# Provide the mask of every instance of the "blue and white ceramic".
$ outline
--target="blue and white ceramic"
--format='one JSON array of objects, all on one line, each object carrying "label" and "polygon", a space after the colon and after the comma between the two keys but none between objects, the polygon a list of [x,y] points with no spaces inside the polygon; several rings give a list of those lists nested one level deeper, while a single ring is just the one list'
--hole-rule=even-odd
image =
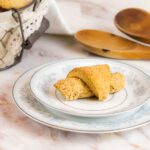
[{"label": "blue and white ceramic", "polygon": [[131,114],[125,115],[120,115],[115,117],[101,118],[85,118],[69,116],[65,115],[62,113],[51,111],[52,110],[46,108],[37,101],[31,94],[29,84],[31,77],[39,68],[35,68],[27,72],[20,77],[16,82],[13,89],[13,94],[14,100],[16,104],[25,115],[38,122],[47,126],[69,131],[87,133],[105,133],[122,131],[131,129],[139,127],[146,124],[150,123],[150,101],[145,104],[139,109]]},{"label": "blue and white ceramic", "polygon": [[[146,73],[139,69],[133,66],[116,61],[112,61],[105,59],[94,58],[96,59],[79,59],[67,60],[48,65],[43,67],[34,74],[31,80],[31,90],[33,94],[40,103],[51,109],[76,116],[93,117],[102,117],[118,115],[125,112],[130,111],[134,109],[137,109],[143,105],[150,97],[150,87],[149,89],[150,81],[150,77]],[[97,65],[99,64],[108,64],[113,72],[120,72],[125,75],[126,81],[126,85],[124,89],[119,92],[112,94],[104,101],[99,101],[95,98],[89,98],[71,101],[67,101],[55,88],[53,85],[59,80],[65,78],[69,71],[76,67],[85,66]]]}]

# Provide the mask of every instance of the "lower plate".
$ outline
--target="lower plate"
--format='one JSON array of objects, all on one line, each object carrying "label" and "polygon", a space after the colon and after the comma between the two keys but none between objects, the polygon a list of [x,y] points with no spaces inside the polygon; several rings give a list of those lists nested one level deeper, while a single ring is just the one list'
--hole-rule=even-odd
[{"label": "lower plate", "polygon": [[150,102],[149,102],[136,111],[134,115],[123,115],[113,117],[103,118],[87,118],[68,116],[61,113],[55,112],[48,109],[42,105],[31,95],[30,91],[29,82],[31,78],[31,76],[41,67],[37,67],[24,73],[16,82],[13,89],[13,94],[14,100],[16,104],[20,109],[23,112],[29,117],[34,120],[42,124],[59,129],[68,131],[86,133],[106,133],[122,131],[139,127],[140,126],[150,123]]}]

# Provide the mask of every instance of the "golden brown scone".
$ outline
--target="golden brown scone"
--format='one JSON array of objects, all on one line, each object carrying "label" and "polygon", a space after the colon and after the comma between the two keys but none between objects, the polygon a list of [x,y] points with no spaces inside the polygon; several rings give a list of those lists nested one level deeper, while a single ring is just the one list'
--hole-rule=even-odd
[{"label": "golden brown scone", "polygon": [[79,67],[74,69],[70,72],[68,73],[67,78],[72,78],[72,77],[81,79],[82,81],[86,83],[89,88],[94,94],[94,95],[98,97],[99,100],[104,100],[108,96],[110,92],[110,88],[111,74],[110,69],[108,65],[95,65],[97,66],[83,67]]},{"label": "golden brown scone", "polygon": [[110,93],[114,93],[119,91],[125,87],[125,78],[123,74],[116,72],[117,73],[113,73],[112,76],[110,86]]},{"label": "golden brown scone", "polygon": [[67,79],[60,80],[54,85],[57,90],[68,100],[71,100],[83,98],[94,96],[94,95],[84,82],[77,78],[65,78]]},{"label": "golden brown scone", "polygon": [[8,9],[15,8],[17,9],[25,6],[31,2],[31,0],[0,0],[0,7],[4,9]]}]

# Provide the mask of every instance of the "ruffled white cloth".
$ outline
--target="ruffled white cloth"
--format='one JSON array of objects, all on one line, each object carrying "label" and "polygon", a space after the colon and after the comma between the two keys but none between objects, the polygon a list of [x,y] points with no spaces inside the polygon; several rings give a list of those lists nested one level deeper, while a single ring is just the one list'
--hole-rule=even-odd
[{"label": "ruffled white cloth", "polygon": [[49,21],[50,22],[50,26],[48,30],[46,31],[47,33],[58,34],[72,34],[73,32],[68,25],[65,20],[59,9],[57,4],[55,0],[49,0],[49,7],[48,12],[46,16],[46,17]]}]

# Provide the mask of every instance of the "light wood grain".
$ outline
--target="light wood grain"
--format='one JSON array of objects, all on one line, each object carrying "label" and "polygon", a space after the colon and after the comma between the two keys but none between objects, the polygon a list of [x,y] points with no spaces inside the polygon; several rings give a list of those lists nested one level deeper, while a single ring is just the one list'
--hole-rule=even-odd
[{"label": "light wood grain", "polygon": [[143,46],[141,45],[126,39],[110,33],[97,30],[82,30],[78,32],[75,35],[76,40],[82,44],[83,44],[86,49],[91,52],[101,56],[113,58],[122,59],[150,59],[150,47]]},{"label": "light wood grain", "polygon": [[125,9],[119,12],[115,17],[115,24],[118,29],[123,32],[129,35],[134,37],[139,38],[139,40],[146,42],[144,43],[148,43],[150,42],[146,40],[150,40],[150,13],[141,9],[135,8],[128,8],[130,9]]}]

